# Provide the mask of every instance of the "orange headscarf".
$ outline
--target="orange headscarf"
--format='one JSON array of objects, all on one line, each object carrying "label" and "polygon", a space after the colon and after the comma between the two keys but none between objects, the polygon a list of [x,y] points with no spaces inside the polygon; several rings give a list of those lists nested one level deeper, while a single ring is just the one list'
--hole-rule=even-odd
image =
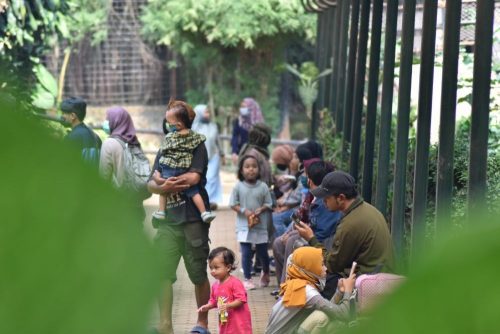
[{"label": "orange headscarf", "polygon": [[286,281],[280,286],[280,295],[283,295],[283,303],[285,307],[303,307],[306,303],[306,285],[308,284],[316,288],[318,280],[322,273],[323,259],[322,251],[320,248],[310,247],[300,247],[293,252],[290,265],[288,264]]}]

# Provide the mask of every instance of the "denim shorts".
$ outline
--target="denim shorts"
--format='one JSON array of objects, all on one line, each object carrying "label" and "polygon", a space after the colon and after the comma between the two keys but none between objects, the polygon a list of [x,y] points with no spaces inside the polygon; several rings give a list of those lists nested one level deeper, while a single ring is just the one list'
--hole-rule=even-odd
[{"label": "denim shorts", "polygon": [[[159,170],[162,177],[166,179],[170,177],[178,176],[188,172],[189,168],[173,168],[163,164],[158,165],[160,166]],[[191,198],[200,192],[199,189],[198,185],[194,185],[182,191],[185,195]]]}]

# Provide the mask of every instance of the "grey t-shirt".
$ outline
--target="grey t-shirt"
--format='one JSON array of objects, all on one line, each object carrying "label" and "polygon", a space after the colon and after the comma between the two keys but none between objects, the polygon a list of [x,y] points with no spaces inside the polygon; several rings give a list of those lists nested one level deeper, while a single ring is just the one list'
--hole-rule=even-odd
[{"label": "grey t-shirt", "polygon": [[268,187],[264,182],[258,180],[254,185],[240,180],[233,189],[230,199],[230,206],[240,205],[243,208],[253,211],[258,208],[265,206],[270,209],[263,212],[259,216],[261,223],[249,229],[247,219],[244,214],[239,212],[237,215],[236,227],[237,239],[238,242],[245,242],[259,244],[268,242],[268,224],[272,224],[271,207],[272,209],[272,201]]}]

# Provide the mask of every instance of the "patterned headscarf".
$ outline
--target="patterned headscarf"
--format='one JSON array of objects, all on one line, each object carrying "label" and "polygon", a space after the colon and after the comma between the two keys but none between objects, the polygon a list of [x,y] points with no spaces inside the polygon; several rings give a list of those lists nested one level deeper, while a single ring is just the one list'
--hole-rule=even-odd
[{"label": "patterned headscarf", "polygon": [[243,128],[248,131],[251,127],[253,125],[260,122],[265,122],[259,104],[252,98],[243,98],[243,103],[249,110],[249,114],[244,116],[240,114],[239,119],[239,125]]},{"label": "patterned headscarf", "polygon": [[140,145],[140,144],[136,135],[136,131],[131,117],[129,113],[125,109],[121,107],[113,107],[106,110],[106,118],[109,122],[111,132],[111,136],[119,137],[124,141],[132,145]]},{"label": "patterned headscarf", "polygon": [[318,278],[321,276],[323,267],[323,256],[321,248],[311,247],[300,247],[295,250],[291,256],[291,261],[287,268],[286,280],[280,287],[280,295],[283,295],[283,303],[285,307],[303,307],[306,303],[306,284],[316,288],[318,282]]}]

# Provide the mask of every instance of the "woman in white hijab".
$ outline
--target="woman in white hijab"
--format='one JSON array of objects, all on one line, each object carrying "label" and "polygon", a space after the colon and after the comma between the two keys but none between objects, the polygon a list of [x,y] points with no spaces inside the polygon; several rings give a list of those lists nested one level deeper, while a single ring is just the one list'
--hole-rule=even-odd
[{"label": "woman in white hijab", "polygon": [[217,124],[211,121],[211,116],[209,108],[205,105],[197,105],[194,109],[196,116],[192,125],[192,130],[204,135],[206,138],[205,144],[208,156],[208,168],[206,178],[207,180],[206,189],[208,193],[211,206],[215,204],[219,205],[223,203],[222,194],[222,188],[219,174],[221,159],[224,163],[224,154],[220,148],[219,140],[218,138],[219,134]]}]

